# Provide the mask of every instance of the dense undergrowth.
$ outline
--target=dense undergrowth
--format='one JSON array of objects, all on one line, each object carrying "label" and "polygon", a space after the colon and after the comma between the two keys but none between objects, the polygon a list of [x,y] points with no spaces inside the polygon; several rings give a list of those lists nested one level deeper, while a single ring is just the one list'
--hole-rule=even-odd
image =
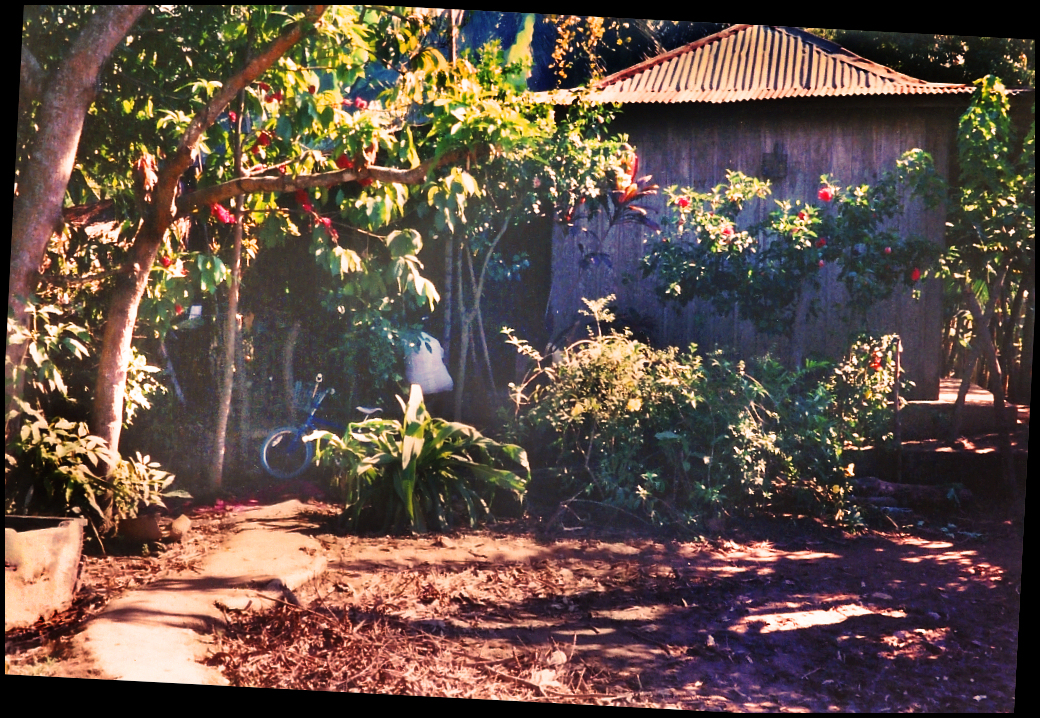
[{"label": "dense undergrowth", "polygon": [[510,341],[534,363],[525,381],[512,387],[515,410],[513,430],[524,445],[546,447],[532,461],[545,466],[562,494],[601,504],[650,524],[700,531],[712,519],[728,514],[784,509],[813,514],[849,528],[862,523],[859,511],[850,501],[851,470],[841,457],[846,447],[885,442],[891,421],[894,337],[860,337],[841,363],[809,362],[793,372],[767,356],[746,364],[719,353],[701,354],[694,345],[685,351],[654,349],[623,331],[602,332],[599,327],[611,321],[606,299],[587,303],[592,321],[588,337],[547,358],[511,335]]}]

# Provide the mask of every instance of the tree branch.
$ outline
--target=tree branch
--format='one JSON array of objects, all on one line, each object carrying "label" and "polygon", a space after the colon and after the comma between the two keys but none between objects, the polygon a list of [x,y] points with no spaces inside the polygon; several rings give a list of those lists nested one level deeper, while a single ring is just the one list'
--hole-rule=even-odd
[{"label": "tree branch", "polygon": [[44,274],[40,276],[40,282],[53,286],[59,286],[66,287],[87,284],[114,276],[131,272],[133,268],[124,264],[116,268],[107,271],[85,276],[75,277],[64,277]]},{"label": "tree branch", "polygon": [[[161,171],[154,193],[156,211],[167,215],[159,225],[167,226],[173,220],[176,210],[174,204],[175,194],[180,178],[193,162],[201,139],[205,131],[214,124],[220,115],[240,91],[262,74],[302,38],[307,26],[316,22],[324,12],[327,6],[317,4],[306,11],[304,21],[296,23],[284,32],[246,65],[243,70],[225,81],[220,91],[193,119],[184,134],[177,148]],[[210,203],[226,199],[241,192],[236,190]]]},{"label": "tree branch", "polygon": [[461,149],[444,154],[435,162],[431,159],[421,163],[416,168],[404,169],[376,166],[370,166],[360,170],[347,169],[294,177],[285,176],[269,177],[244,177],[202,189],[180,197],[177,201],[178,214],[186,213],[195,208],[218,203],[237,195],[259,192],[288,192],[297,190],[331,186],[367,178],[385,182],[412,185],[424,182],[430,170],[459,160],[476,152]]}]

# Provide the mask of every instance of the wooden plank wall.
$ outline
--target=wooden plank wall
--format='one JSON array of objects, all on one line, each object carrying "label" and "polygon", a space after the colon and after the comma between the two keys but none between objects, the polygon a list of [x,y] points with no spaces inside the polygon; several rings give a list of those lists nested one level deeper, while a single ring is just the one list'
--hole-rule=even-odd
[{"label": "wooden plank wall", "polygon": [[[640,157],[640,174],[652,174],[659,185],[690,185],[702,191],[724,181],[728,168],[759,176],[763,157],[779,141],[789,164],[786,178],[772,183],[772,196],[744,210],[740,224],[758,221],[775,208],[775,200],[783,198],[818,203],[819,175],[829,174],[843,185],[874,182],[905,151],[918,146],[930,152],[941,175],[948,174],[957,118],[967,104],[896,98],[854,99],[825,98],[716,105],[634,105],[626,108],[614,128],[628,134]],[[616,293],[621,310],[633,310],[653,320],[657,344],[683,346],[695,341],[701,348],[728,347],[745,357],[769,352],[780,358],[789,358],[791,333],[777,338],[758,334],[748,322],[717,316],[710,307],[692,304],[681,311],[660,304],[653,292],[652,280],[642,280],[638,269],[648,231],[638,227],[619,228],[605,236],[599,246],[585,238],[586,251],[596,249],[611,254],[612,266],[581,267],[577,238],[556,227],[553,240],[553,275],[550,304],[555,332],[574,322],[583,297],[594,298]],[[922,281],[922,299],[913,301],[909,289],[870,310],[864,327],[848,319],[844,288],[835,281],[837,267],[827,267],[820,293],[820,315],[790,330],[803,334],[806,354],[838,359],[852,334],[860,328],[901,334],[904,348],[903,362],[917,387],[914,398],[938,398],[942,321],[941,286],[937,280]],[[920,234],[941,245],[945,218],[940,211],[926,211],[919,201],[912,201],[895,227],[899,232]],[[655,210],[663,209],[665,198],[661,194],[650,202]],[[603,223],[590,227],[602,234]]]}]

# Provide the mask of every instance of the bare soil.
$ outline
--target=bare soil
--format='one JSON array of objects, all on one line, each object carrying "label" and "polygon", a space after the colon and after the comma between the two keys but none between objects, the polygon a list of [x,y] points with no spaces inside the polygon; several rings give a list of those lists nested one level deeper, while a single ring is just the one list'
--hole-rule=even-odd
[{"label": "bare soil", "polygon": [[[607,531],[571,520],[547,535],[532,522],[516,521],[446,536],[396,537],[337,536],[327,530],[334,507],[314,503],[314,513],[301,529],[316,536],[326,548],[330,571],[274,611],[230,615],[209,659],[236,685],[361,692],[740,711],[1014,711],[1015,703],[1023,541],[1020,532],[998,518],[901,514],[888,529],[850,536],[790,517],[729,523],[714,540],[694,542],[628,530]],[[188,542],[142,556],[85,557],[85,583],[73,609],[29,630],[7,633],[4,650],[11,673],[92,677],[90,662],[67,652],[68,638],[113,595],[189,565],[220,540],[225,509],[194,514],[195,528]]]}]

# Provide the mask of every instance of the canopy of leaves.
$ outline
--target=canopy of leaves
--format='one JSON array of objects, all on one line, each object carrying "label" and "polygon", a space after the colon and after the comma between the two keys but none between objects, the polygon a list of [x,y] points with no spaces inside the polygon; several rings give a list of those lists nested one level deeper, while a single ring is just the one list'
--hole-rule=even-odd
[{"label": "canopy of leaves", "polygon": [[839,44],[852,52],[906,74],[926,81],[968,84],[987,74],[994,74],[1002,78],[1010,87],[1034,86],[1035,82],[1035,39],[953,35],[943,35],[855,30],[835,30],[816,28],[804,29]]}]

